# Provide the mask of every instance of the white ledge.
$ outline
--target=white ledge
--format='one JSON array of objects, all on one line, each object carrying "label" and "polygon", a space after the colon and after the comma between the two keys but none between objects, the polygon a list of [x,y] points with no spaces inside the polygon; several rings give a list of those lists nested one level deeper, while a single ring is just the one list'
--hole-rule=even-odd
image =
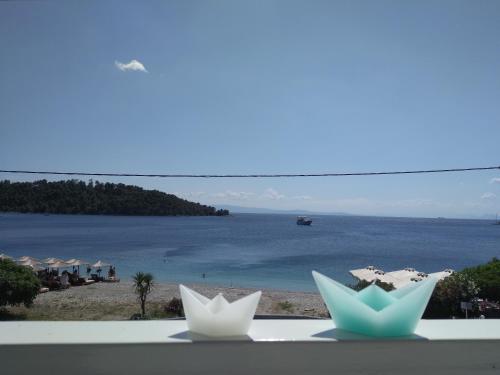
[{"label": "white ledge", "polygon": [[348,340],[428,340],[432,341],[449,340],[500,340],[500,320],[421,320],[414,335],[409,337],[377,339],[337,330],[331,320],[253,320],[248,336],[232,338],[211,338],[189,333],[185,320],[120,321],[89,321],[53,322],[39,321],[17,322],[0,322],[0,345],[53,344],[100,344],[149,343],[187,343],[195,341],[226,341],[230,340],[264,342],[318,342],[323,341],[332,342]]},{"label": "white ledge", "polygon": [[142,374],[147,375],[223,374],[240,375],[271,374],[302,375],[306,374],[325,375],[337,374],[348,375],[371,374],[397,375],[446,374],[461,375],[480,374],[497,374],[500,367],[500,320],[437,320],[421,321],[414,336],[396,339],[372,339],[336,330],[331,320],[253,320],[248,336],[235,341],[222,338],[215,339],[188,334],[186,321],[156,321],[68,322],[0,322],[0,375],[23,374],[51,375],[66,368],[73,375],[105,374],[110,375]]}]

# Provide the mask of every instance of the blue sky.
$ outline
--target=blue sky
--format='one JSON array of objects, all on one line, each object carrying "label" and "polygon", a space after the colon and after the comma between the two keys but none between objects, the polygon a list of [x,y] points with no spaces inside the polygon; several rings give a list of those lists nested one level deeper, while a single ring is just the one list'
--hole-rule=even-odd
[{"label": "blue sky", "polygon": [[[500,1],[230,1],[170,1],[0,2],[0,169],[73,170],[104,172],[173,173],[265,173],[328,172],[442,168],[500,165]],[[500,213],[500,171],[459,174],[372,177],[250,180],[246,179],[214,180],[107,179],[175,193],[202,203],[384,215],[478,217]],[[12,180],[32,180],[34,176],[1,175]]]}]

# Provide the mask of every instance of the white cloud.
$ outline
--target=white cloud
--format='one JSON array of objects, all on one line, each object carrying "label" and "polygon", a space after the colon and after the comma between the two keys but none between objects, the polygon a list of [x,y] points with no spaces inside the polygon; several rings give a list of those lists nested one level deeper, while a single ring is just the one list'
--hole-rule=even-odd
[{"label": "white cloud", "polygon": [[173,194],[177,196],[181,197],[185,199],[193,199],[202,197],[207,194],[206,193],[201,191],[196,191],[198,192],[174,192]]},{"label": "white cloud", "polygon": [[492,178],[490,181],[491,184],[496,184],[494,183],[499,184],[500,184],[500,177],[495,177],[497,178]]},{"label": "white cloud", "polygon": [[435,206],[439,206],[439,204],[433,200],[429,199],[419,198],[421,199],[413,199],[399,200],[392,202],[388,202],[388,204],[390,204],[394,206],[395,207],[414,207]]},{"label": "white cloud", "polygon": [[261,197],[265,199],[278,200],[285,198],[285,195],[278,193],[275,189],[271,188],[268,188]]},{"label": "white cloud", "polygon": [[124,71],[139,71],[147,73],[148,72],[143,64],[137,60],[134,59],[127,63],[123,63],[118,61],[115,61],[115,65],[119,70]]},{"label": "white cloud", "polygon": [[486,200],[492,200],[496,198],[497,197],[496,194],[495,194],[491,192],[488,192],[484,193],[481,197],[481,199]]},{"label": "white cloud", "polygon": [[213,194],[212,196],[215,198],[223,199],[236,200],[247,200],[256,194],[249,192],[239,192],[228,190],[227,191]]},{"label": "white cloud", "polygon": [[298,196],[293,196],[292,199],[297,200],[312,200],[313,198],[311,196],[307,195],[296,195]]}]

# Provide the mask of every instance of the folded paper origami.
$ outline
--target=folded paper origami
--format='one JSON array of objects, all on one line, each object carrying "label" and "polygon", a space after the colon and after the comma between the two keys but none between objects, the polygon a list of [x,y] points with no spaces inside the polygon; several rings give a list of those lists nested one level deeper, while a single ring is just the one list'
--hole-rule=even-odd
[{"label": "folded paper origami", "polygon": [[180,284],[180,291],[188,327],[190,331],[208,336],[242,336],[247,334],[261,296],[261,291],[257,292],[230,303],[220,294],[211,300],[200,294]]},{"label": "folded paper origami", "polygon": [[378,337],[405,336],[413,334],[418,323],[423,314],[438,280],[432,277],[422,281],[410,284],[402,288],[389,292],[373,284],[358,292],[351,289],[317,272],[313,271],[312,273],[321,295],[337,328],[365,335]]}]

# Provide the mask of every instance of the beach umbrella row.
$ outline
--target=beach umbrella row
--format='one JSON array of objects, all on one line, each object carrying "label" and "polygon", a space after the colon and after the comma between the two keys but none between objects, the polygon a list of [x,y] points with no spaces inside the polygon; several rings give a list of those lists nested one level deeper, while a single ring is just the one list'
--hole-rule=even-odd
[{"label": "beach umbrella row", "polygon": [[18,259],[18,262],[23,262],[32,260],[33,261],[39,262],[42,263],[39,260],[33,257],[27,256],[23,256]]},{"label": "beach umbrella row", "polygon": [[111,264],[105,263],[99,260],[99,261],[94,264],[81,260],[77,259],[73,259],[69,261],[61,261],[61,260],[48,264],[50,269],[51,268],[60,268],[78,266],[82,266],[87,265],[92,267],[93,268],[100,268],[104,267],[111,266]]},{"label": "beach umbrella row", "polygon": [[[59,258],[51,257],[40,260],[33,257],[27,256],[23,256],[16,260],[19,265],[29,266],[35,269],[43,269],[42,264],[44,264],[53,269],[74,267],[85,266],[89,266],[93,268],[100,268],[113,266],[111,264],[98,260],[96,263],[92,264],[83,260],[74,258],[67,261],[65,261]],[[14,258],[3,253],[0,255],[0,259],[14,259]]]},{"label": "beach umbrella row", "polygon": [[41,264],[41,263],[33,259],[29,259],[22,262],[20,262],[17,264],[29,267],[36,271],[42,270],[44,268],[40,266]]},{"label": "beach umbrella row", "polygon": [[77,259],[72,259],[69,261],[59,261],[49,264],[49,268],[60,268],[78,266],[83,266],[85,265],[90,266],[93,268],[100,268],[108,266],[111,266],[111,264],[105,263],[99,260],[99,261],[94,264],[81,260]]},{"label": "beach umbrella row", "polygon": [[65,268],[72,267],[72,265],[62,261],[63,262],[60,261],[56,262],[55,262],[48,265],[49,267],[47,268],[57,269],[61,268]]},{"label": "beach umbrella row", "polygon": [[[51,257],[40,260],[33,257],[27,256],[23,256],[16,260],[18,264],[24,266],[29,267],[35,271],[40,271],[46,269],[56,269],[58,270],[62,268],[78,267],[78,275],[80,275],[80,266],[89,266],[92,268],[97,269],[97,273],[101,273],[101,268],[106,267],[111,267],[112,265],[99,260],[96,263],[92,264],[83,260],[74,258],[67,261],[65,261],[59,258]],[[15,260],[14,258],[3,253],[0,253],[0,260],[7,259]]]}]

